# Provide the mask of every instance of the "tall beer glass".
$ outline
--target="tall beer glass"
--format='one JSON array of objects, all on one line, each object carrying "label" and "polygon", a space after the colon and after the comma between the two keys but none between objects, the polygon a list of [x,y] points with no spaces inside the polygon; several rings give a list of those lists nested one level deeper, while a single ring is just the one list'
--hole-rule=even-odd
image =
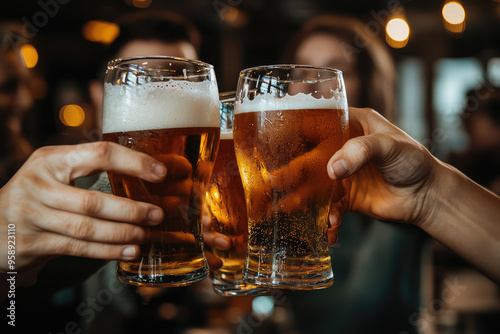
[{"label": "tall beer glass", "polygon": [[213,249],[213,253],[223,262],[222,267],[213,273],[213,287],[215,292],[221,295],[255,295],[268,290],[243,282],[242,273],[247,251],[248,228],[246,206],[242,183],[238,168],[234,150],[233,135],[234,103],[235,91],[219,94],[220,104],[221,136],[219,150],[210,181],[207,187],[206,200],[213,224],[213,229],[217,232],[230,237],[231,241],[230,249],[226,250]]},{"label": "tall beer glass", "polygon": [[119,261],[117,267],[117,277],[123,282],[135,285],[152,286],[181,286],[203,280],[209,272],[202,241],[201,210],[204,204],[206,185],[210,178],[218,147],[220,131],[218,93],[213,67],[202,62],[169,57],[140,57],[114,60],[108,64],[105,81],[103,108],[103,140],[112,141],[149,154],[166,165],[168,174],[162,183],[150,183],[137,178],[112,173],[108,173],[114,194],[158,205],[164,210],[165,217],[163,222],[153,228],[151,242],[141,245],[141,253],[136,261]]},{"label": "tall beer glass", "polygon": [[298,65],[277,65],[247,69],[240,72],[235,105],[234,138],[236,155],[246,197],[249,230],[248,253],[243,274],[245,282],[261,286],[294,289],[318,289],[330,286],[334,282],[327,240],[329,209],[334,193],[343,191],[341,183],[332,181],[327,174],[327,162],[334,153],[342,147],[348,137],[348,111],[342,72],[333,69]]}]

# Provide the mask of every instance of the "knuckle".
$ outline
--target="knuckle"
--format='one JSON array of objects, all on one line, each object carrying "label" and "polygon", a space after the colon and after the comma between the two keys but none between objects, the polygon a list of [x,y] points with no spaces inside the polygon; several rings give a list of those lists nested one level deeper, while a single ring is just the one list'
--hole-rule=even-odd
[{"label": "knuckle", "polygon": [[358,138],[360,139],[355,141],[351,144],[354,146],[354,150],[360,155],[363,157],[370,157],[372,152],[369,144],[365,138]]},{"label": "knuckle", "polygon": [[95,235],[95,228],[93,223],[92,225],[91,219],[88,217],[83,217],[80,221],[72,222],[72,224],[68,224],[68,226],[70,226],[69,234],[74,237],[79,239],[86,240],[91,240]]},{"label": "knuckle", "polygon": [[138,204],[134,203],[135,204],[127,205],[124,215],[125,215],[124,218],[129,222],[141,222],[146,220],[147,219],[146,214],[147,210],[144,209],[143,206]]},{"label": "knuckle", "polygon": [[32,159],[37,159],[51,154],[53,150],[53,147],[48,146],[44,146],[37,149],[31,154]]},{"label": "knuckle", "polygon": [[121,239],[116,241],[118,241],[124,243],[133,242],[135,241],[140,242],[145,241],[146,237],[147,237],[147,233],[146,229],[138,226],[127,226],[127,228],[123,229],[123,231],[121,234]]},{"label": "knuckle", "polygon": [[60,246],[60,251],[62,255],[80,256],[84,256],[86,254],[85,251],[86,247],[84,247],[84,243],[76,239],[66,239],[64,243]]},{"label": "knuckle", "polygon": [[99,213],[101,208],[101,202],[97,193],[93,191],[89,191],[84,195],[82,203],[82,208],[83,212],[88,214],[91,215],[95,215]]},{"label": "knuckle", "polygon": [[99,160],[107,160],[112,150],[112,144],[109,142],[101,141],[99,142],[92,143],[92,150],[96,159]]}]

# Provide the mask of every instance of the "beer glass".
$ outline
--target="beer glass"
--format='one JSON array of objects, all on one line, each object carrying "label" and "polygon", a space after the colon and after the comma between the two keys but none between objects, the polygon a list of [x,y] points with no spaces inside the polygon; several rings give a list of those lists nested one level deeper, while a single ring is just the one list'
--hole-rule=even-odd
[{"label": "beer glass", "polygon": [[246,199],[249,231],[247,257],[243,273],[245,282],[259,286],[292,289],[313,289],[326,288],[334,282],[327,240],[327,230],[329,226],[329,208],[334,195],[338,197],[343,191],[341,182],[332,181],[327,174],[327,163],[333,154],[342,147],[348,138],[348,109],[342,72],[333,69],[300,65],[274,65],[247,69],[240,72],[235,103],[234,138],[235,150]]},{"label": "beer glass", "polygon": [[237,164],[234,150],[233,135],[234,101],[235,91],[219,94],[220,104],[221,136],[217,157],[209,184],[207,185],[206,202],[213,224],[213,230],[230,237],[231,241],[230,249],[226,250],[213,249],[213,254],[223,262],[222,267],[213,273],[213,287],[215,292],[221,295],[256,295],[268,290],[244,283],[242,273],[247,251],[248,228],[246,206],[242,183]]},{"label": "beer glass", "polygon": [[218,147],[220,131],[218,89],[213,67],[203,62],[170,57],[139,57],[114,60],[108,63],[105,80],[103,108],[103,140],[115,142],[133,149],[149,154],[166,165],[168,174],[162,183],[150,183],[140,179],[109,172],[108,174],[114,194],[135,200],[154,203],[164,210],[164,221],[153,228],[150,242],[141,245],[140,257],[133,261],[118,261],[116,274],[119,280],[128,284],[144,286],[181,286],[203,280],[209,273],[202,238],[201,213],[205,197],[205,187],[210,178]]}]

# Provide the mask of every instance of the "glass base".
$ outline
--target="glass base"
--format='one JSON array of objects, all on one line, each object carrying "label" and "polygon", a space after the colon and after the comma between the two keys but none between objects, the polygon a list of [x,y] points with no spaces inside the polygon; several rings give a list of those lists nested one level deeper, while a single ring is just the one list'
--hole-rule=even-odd
[{"label": "glass base", "polygon": [[121,282],[132,285],[138,286],[161,287],[176,287],[189,285],[200,281],[206,278],[209,273],[208,267],[206,266],[190,272],[179,274],[170,274],[148,275],[140,275],[135,272],[130,272],[125,270],[119,266],[117,266],[116,276]]},{"label": "glass base", "polygon": [[216,293],[220,295],[227,296],[255,296],[268,294],[269,290],[263,287],[259,287],[254,285],[248,284],[243,281],[243,277],[241,273],[236,274],[232,273],[224,272],[218,270],[214,273],[213,284],[213,288]]},{"label": "glass base", "polygon": [[271,274],[267,275],[245,268],[243,271],[243,278],[246,283],[255,285],[259,287],[268,288],[273,288],[297,290],[309,290],[324,289],[330,287],[333,283],[334,279],[333,271],[329,270],[321,273],[303,274],[297,274],[293,273],[286,275],[281,274],[279,276]]}]

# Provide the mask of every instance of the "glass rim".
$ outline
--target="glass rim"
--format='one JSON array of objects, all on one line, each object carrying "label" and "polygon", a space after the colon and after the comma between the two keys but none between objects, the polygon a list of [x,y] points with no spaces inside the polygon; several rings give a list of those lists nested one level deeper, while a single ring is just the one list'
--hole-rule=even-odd
[{"label": "glass rim", "polygon": [[239,77],[248,80],[255,81],[259,80],[263,77],[271,78],[275,78],[277,82],[284,83],[298,83],[319,82],[329,80],[335,76],[328,78],[321,78],[313,79],[309,78],[301,79],[278,79],[276,76],[266,75],[261,76],[258,78],[249,77],[249,73],[258,71],[280,69],[284,70],[303,69],[323,71],[331,73],[335,73],[337,77],[343,78],[343,73],[341,70],[330,67],[322,66],[317,66],[301,64],[277,64],[273,65],[263,65],[247,68],[240,71]]},{"label": "glass rim", "polygon": [[219,95],[219,101],[222,102],[228,101],[230,100],[234,100],[236,97],[236,91],[232,90],[234,91],[230,91],[220,92]]},{"label": "glass rim", "polygon": [[[213,71],[214,67],[213,65],[202,61],[197,60],[178,57],[157,55],[152,56],[136,56],[132,57],[116,58],[109,61],[106,68],[108,70],[127,69],[124,65],[124,63],[129,62],[134,65],[133,61],[148,60],[159,60],[170,61],[183,62],[195,65],[201,68],[206,68],[210,71]],[[187,73],[181,75],[184,77],[191,78],[206,74],[192,74]],[[176,75],[165,75],[164,78],[173,77],[179,77]],[[137,64],[136,65],[141,67],[141,64]]]}]

